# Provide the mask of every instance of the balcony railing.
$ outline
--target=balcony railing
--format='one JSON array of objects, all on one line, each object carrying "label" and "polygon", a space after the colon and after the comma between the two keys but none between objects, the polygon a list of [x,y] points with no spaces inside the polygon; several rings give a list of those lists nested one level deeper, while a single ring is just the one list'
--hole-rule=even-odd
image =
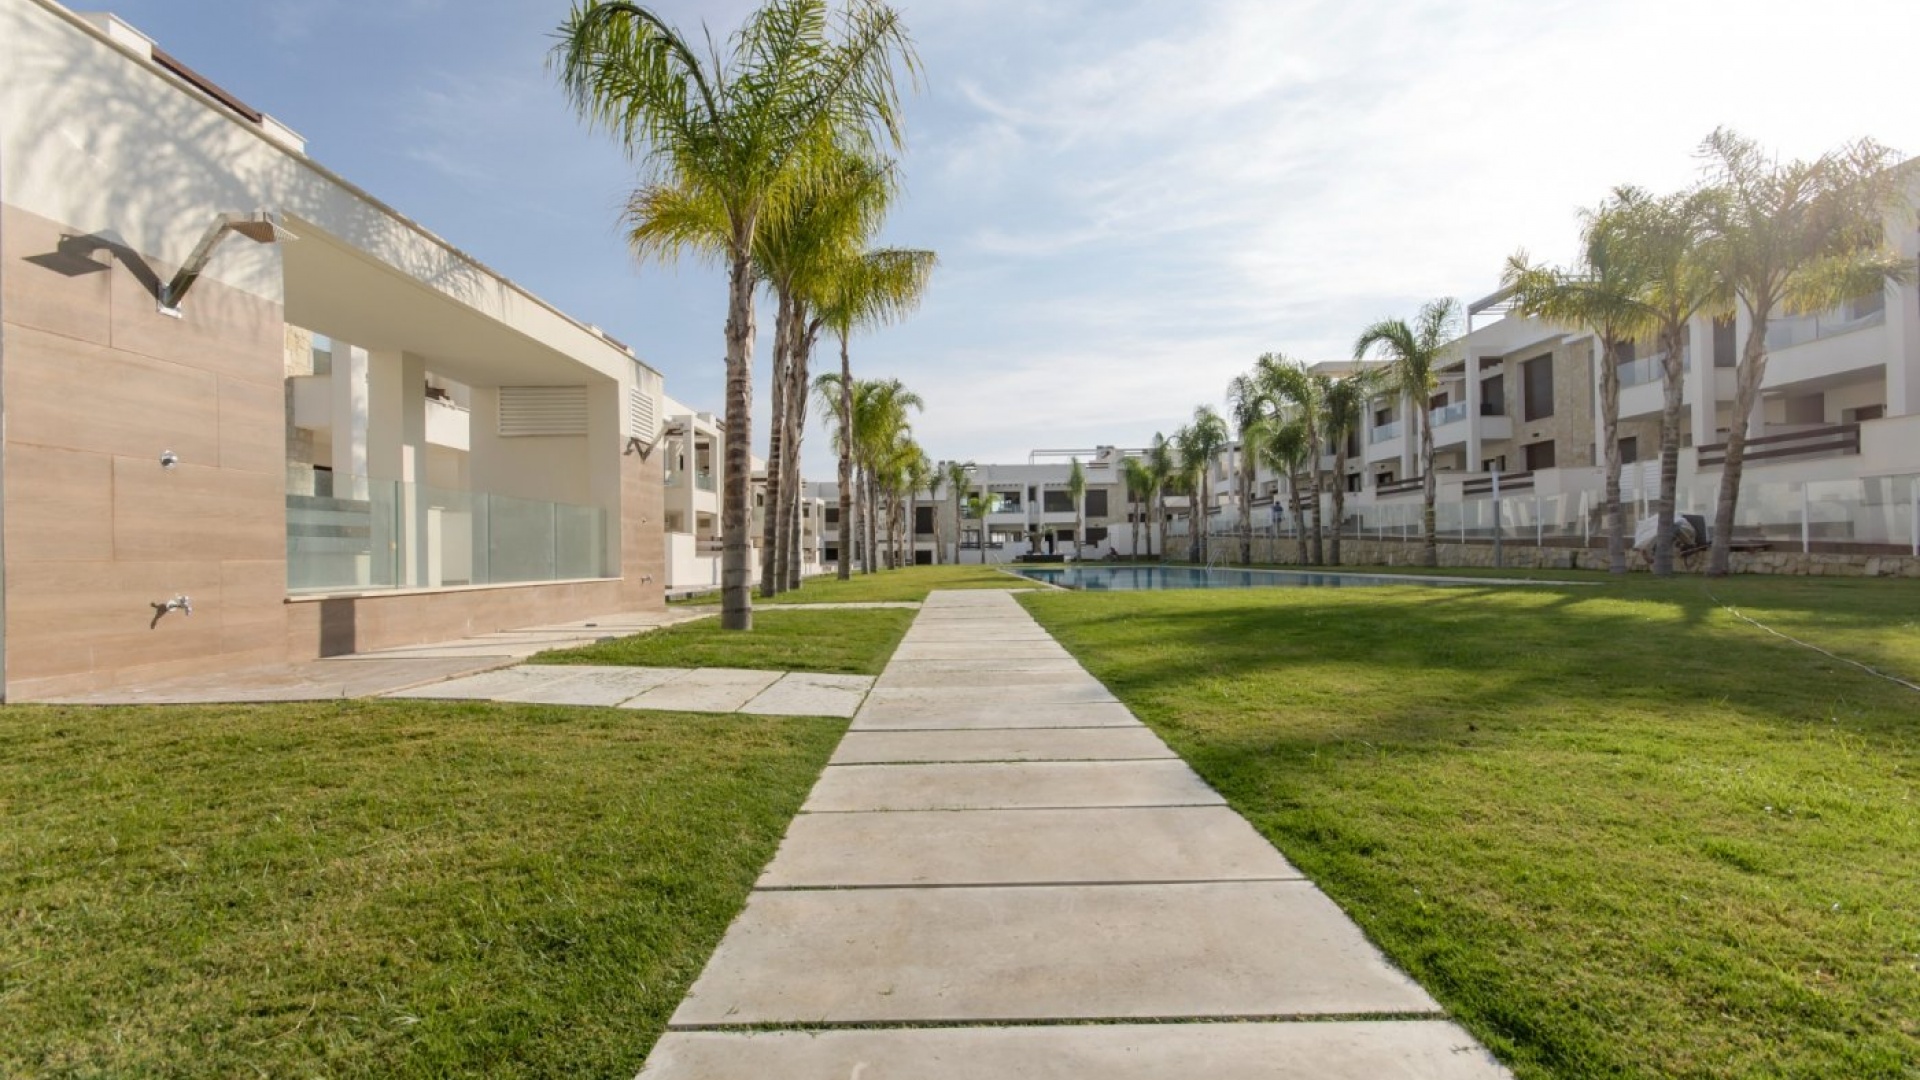
[{"label": "balcony railing", "polygon": [[716,491],[716,479],[714,473],[710,470],[700,470],[695,472],[694,477],[696,490],[711,492]]},{"label": "balcony railing", "polygon": [[[1535,481],[1534,473],[1530,471],[1501,474],[1499,478],[1500,490],[1504,493],[1533,489]],[[1488,495],[1492,493],[1494,483],[1493,476],[1481,477],[1463,481],[1463,496]]]},{"label": "balcony railing", "polygon": [[1429,419],[1431,426],[1436,429],[1447,425],[1466,420],[1469,414],[1468,406],[1465,401],[1460,401],[1430,410]]},{"label": "balcony railing", "polygon": [[1378,484],[1375,489],[1376,495],[1381,497],[1419,492],[1424,492],[1424,477],[1414,477],[1412,478]]},{"label": "balcony railing", "polygon": [[1371,431],[1369,437],[1370,444],[1378,444],[1399,438],[1402,433],[1402,423],[1397,420],[1386,424],[1375,426]]},{"label": "balcony railing", "polygon": [[[1791,457],[1820,457],[1858,454],[1860,450],[1860,431],[1858,423],[1808,429],[1801,431],[1747,439],[1743,454],[1743,463]],[[1702,468],[1722,466],[1726,459],[1727,443],[1701,445],[1698,450],[1698,465]]]},{"label": "balcony railing", "polygon": [[1851,302],[1819,314],[1774,319],[1769,321],[1765,344],[1769,350],[1780,350],[1883,324],[1885,319],[1884,301],[1877,297],[1870,300]]},{"label": "balcony railing", "polygon": [[[1619,386],[1623,389],[1635,386],[1660,382],[1664,376],[1663,365],[1667,354],[1662,352],[1617,366]],[[1691,371],[1691,358],[1683,353],[1682,363],[1683,371]]]}]

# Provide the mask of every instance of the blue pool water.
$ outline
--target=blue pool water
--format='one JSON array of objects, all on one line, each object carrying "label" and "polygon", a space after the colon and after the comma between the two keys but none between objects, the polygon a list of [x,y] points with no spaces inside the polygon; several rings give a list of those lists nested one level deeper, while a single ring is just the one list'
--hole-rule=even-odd
[{"label": "blue pool water", "polygon": [[1033,580],[1070,589],[1094,591],[1150,590],[1195,588],[1326,587],[1406,585],[1483,585],[1501,583],[1484,579],[1471,579],[1271,570],[1257,570],[1222,567],[1162,566],[1022,566],[1012,571]]}]

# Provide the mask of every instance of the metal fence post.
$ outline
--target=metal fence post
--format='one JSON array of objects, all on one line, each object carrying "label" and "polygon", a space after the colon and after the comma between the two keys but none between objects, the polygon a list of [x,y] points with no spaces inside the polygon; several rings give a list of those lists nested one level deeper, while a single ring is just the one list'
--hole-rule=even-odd
[{"label": "metal fence post", "polygon": [[1803,483],[1801,487],[1802,498],[1801,503],[1801,537],[1803,554],[1810,553],[1810,495],[1807,485]]}]

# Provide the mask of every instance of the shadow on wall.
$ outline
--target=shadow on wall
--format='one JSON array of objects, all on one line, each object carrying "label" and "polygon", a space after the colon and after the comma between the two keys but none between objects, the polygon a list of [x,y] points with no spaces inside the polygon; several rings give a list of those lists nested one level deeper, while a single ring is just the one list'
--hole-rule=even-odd
[{"label": "shadow on wall", "polygon": [[324,657],[347,655],[357,652],[356,609],[356,600],[349,598],[320,600],[319,656]]}]

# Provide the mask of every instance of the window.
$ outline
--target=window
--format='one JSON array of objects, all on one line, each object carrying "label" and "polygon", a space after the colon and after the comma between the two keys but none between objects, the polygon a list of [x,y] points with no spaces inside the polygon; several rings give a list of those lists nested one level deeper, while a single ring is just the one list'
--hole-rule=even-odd
[{"label": "window", "polygon": [[990,512],[997,513],[1009,513],[1020,512],[1023,506],[1022,494],[1019,488],[995,492],[997,506]]},{"label": "window", "polygon": [[1554,413],[1554,395],[1552,358],[1550,354],[1526,361],[1521,365],[1524,400],[1524,419],[1530,421],[1551,417]]},{"label": "window", "polygon": [[837,525],[839,522],[839,508],[836,506],[830,506],[825,509],[824,516],[824,522],[828,525]]},{"label": "window", "polygon": [[916,535],[927,535],[935,532],[935,514],[936,508],[932,506],[917,506],[915,510],[915,529]]},{"label": "window", "polygon": [[1556,456],[1554,441],[1549,440],[1525,445],[1523,449],[1525,456],[1526,468],[1529,472],[1555,467]]},{"label": "window", "polygon": [[1109,516],[1109,508],[1108,504],[1109,492],[1105,489],[1090,489],[1085,494],[1085,515],[1090,518],[1103,518]]},{"label": "window", "polygon": [[1713,358],[1715,368],[1737,368],[1736,321],[1731,317],[1715,319],[1713,325]]},{"label": "window", "polygon": [[1073,513],[1075,508],[1069,492],[1063,489],[1048,489],[1043,492],[1043,511],[1047,513]]},{"label": "window", "polygon": [[1383,407],[1374,411],[1373,418],[1373,425],[1376,427],[1384,427],[1392,422],[1392,411],[1391,407]]},{"label": "window", "polygon": [[1621,341],[1614,346],[1613,358],[1616,365],[1623,365],[1633,363],[1637,358],[1637,343],[1633,341]]},{"label": "window", "polygon": [[1503,374],[1496,374],[1481,380],[1480,416],[1506,416],[1506,406]]},{"label": "window", "polygon": [[1105,527],[1090,527],[1086,533],[1086,544],[1091,545],[1096,545],[1108,542],[1109,530]]},{"label": "window", "polygon": [[1629,436],[1618,440],[1619,456],[1622,464],[1631,464],[1638,461],[1637,450],[1637,436]]},{"label": "window", "polygon": [[1885,415],[1885,407],[1882,403],[1842,410],[1842,423],[1856,423],[1882,419]]},{"label": "window", "polygon": [[1504,454],[1482,461],[1482,472],[1506,472],[1506,459]]},{"label": "window", "polygon": [[1346,491],[1350,493],[1357,493],[1363,491],[1364,481],[1364,476],[1360,474],[1349,474],[1345,479],[1345,483]]}]

